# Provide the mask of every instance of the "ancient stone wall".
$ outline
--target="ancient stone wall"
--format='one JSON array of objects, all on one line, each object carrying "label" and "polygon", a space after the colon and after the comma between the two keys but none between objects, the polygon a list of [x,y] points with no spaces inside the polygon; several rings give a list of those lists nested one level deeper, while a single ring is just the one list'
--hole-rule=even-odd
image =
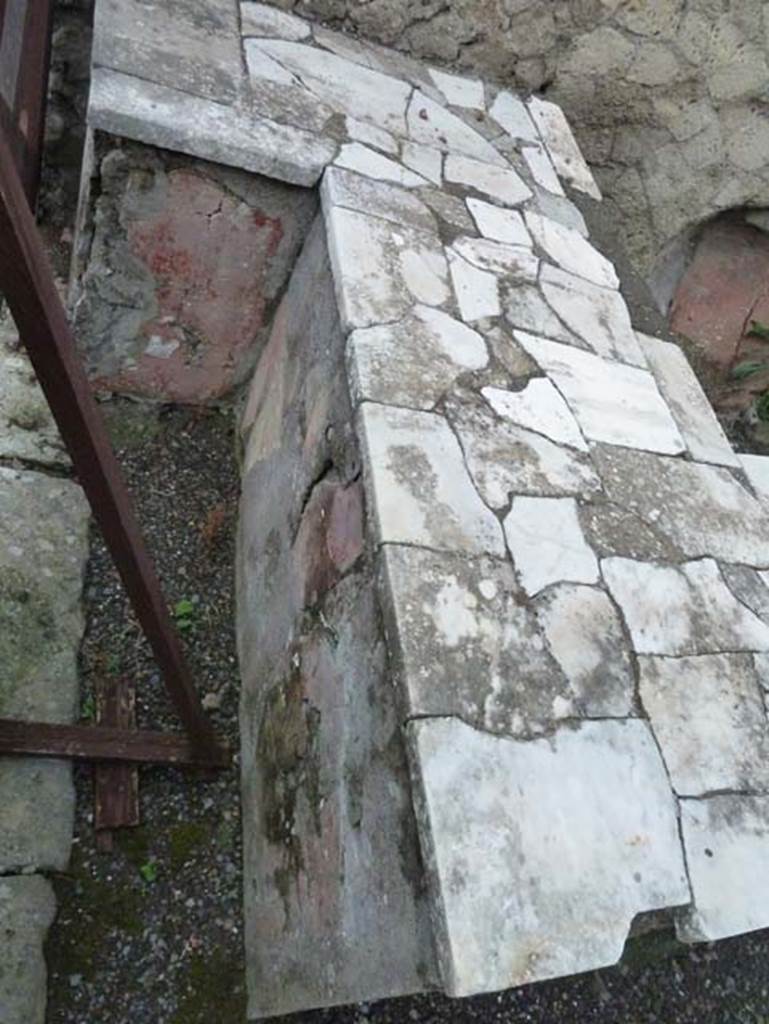
[{"label": "ancient stone wall", "polygon": [[565,110],[607,201],[618,215],[623,241],[636,267],[646,275],[666,270],[665,252],[692,226],[719,211],[736,206],[769,204],[769,7],[761,0],[476,0],[427,0],[418,4],[404,0],[273,0],[277,5],[426,59],[472,70],[485,77],[497,77],[519,89],[542,91]]}]

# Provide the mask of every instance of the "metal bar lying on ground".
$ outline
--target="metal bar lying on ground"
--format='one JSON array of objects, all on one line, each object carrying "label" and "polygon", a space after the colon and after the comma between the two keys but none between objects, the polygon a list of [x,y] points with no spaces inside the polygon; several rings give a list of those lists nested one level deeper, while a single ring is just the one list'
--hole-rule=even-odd
[{"label": "metal bar lying on ground", "polygon": [[[137,765],[123,762],[96,763],[94,773],[94,827],[96,831],[97,849],[107,852],[113,847],[113,829],[137,826],[140,820],[139,799],[139,774]],[[114,679],[97,678],[95,687],[96,719],[99,726],[128,730],[136,730],[135,687],[132,679],[122,676]]]},{"label": "metal bar lying on ground", "polygon": [[123,762],[142,764],[162,764],[206,768],[223,768],[228,765],[230,756],[227,749],[219,746],[214,754],[200,753],[189,739],[183,735],[95,726],[68,725],[0,719],[0,755],[24,755],[90,761]]},{"label": "metal bar lying on ground", "polygon": [[197,760],[220,764],[222,753],[195,690],[177,634],[132,509],[131,502],[103,422],[75,348],[74,340],[30,209],[6,139],[0,131],[0,292],[5,296],[19,332],[73,462],[74,468],[160,669],[170,697],[187,732]]}]

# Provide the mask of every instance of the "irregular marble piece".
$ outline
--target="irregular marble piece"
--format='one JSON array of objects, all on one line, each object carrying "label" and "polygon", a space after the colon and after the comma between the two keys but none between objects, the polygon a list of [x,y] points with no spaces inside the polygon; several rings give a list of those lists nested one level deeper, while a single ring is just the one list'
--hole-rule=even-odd
[{"label": "irregular marble piece", "polygon": [[683,351],[677,345],[636,332],[644,355],[683,438],[692,456],[700,461],[739,467],[740,463],[718,421],[712,408]]},{"label": "irregular marble piece", "polygon": [[557,268],[545,264],[542,269],[541,286],[545,298],[555,312],[571,330],[599,355],[620,360],[643,367],[646,363],[631,325],[627,308],[621,295],[616,291],[597,286]]},{"label": "irregular marble piece", "polygon": [[355,330],[348,339],[348,354],[351,392],[354,402],[366,400],[430,410],[461,373],[483,369],[488,363],[488,353],[484,340],[478,333],[442,311],[418,304],[413,312],[397,323]]},{"label": "irregular marble piece", "polygon": [[435,188],[422,188],[419,192],[420,199],[451,229],[457,229],[449,232],[453,234],[457,231],[464,233],[473,232],[474,228],[472,219],[468,213],[464,202],[457,197]]},{"label": "irregular marble piece", "polygon": [[508,290],[505,303],[505,316],[511,326],[524,329],[536,334],[572,344],[580,344],[558,318],[544,300],[538,288],[517,283],[514,287]]},{"label": "irregular marble piece", "polygon": [[486,238],[516,246],[531,246],[532,240],[524,224],[521,214],[516,211],[500,207],[482,200],[470,197],[467,201],[467,206],[475,222],[479,232]]},{"label": "irregular marble piece", "polygon": [[565,194],[545,148],[538,144],[527,144],[522,147],[521,153],[536,184],[546,191],[559,196],[564,196]]},{"label": "irregular marble piece", "polygon": [[601,569],[609,590],[622,611],[636,652],[642,654],[686,655],[733,651],[769,651],[769,627],[735,598],[724,582],[716,562],[708,558],[673,566],[659,565],[614,557],[602,560]]},{"label": "irregular marble piece", "polygon": [[520,601],[510,563],[385,544],[383,570],[386,579],[385,602],[399,654],[399,675],[405,703],[405,717],[453,715],[491,731],[519,734],[525,731],[541,731],[554,719],[574,712],[569,685],[546,649],[533,612]]},{"label": "irregular marble piece", "polygon": [[579,148],[566,118],[561,108],[554,104],[532,95],[527,102],[528,110],[547,148],[556,170],[562,179],[597,200],[601,200],[601,194]]},{"label": "irregular marble piece", "polygon": [[568,199],[543,189],[535,187],[532,208],[538,209],[541,214],[567,227],[577,231],[582,235],[587,238],[589,234],[585,220],[580,210]]},{"label": "irregular marble piece", "polygon": [[447,993],[461,997],[604,967],[619,960],[633,919],[638,913],[688,903],[690,898],[677,826],[675,805],[663,765],[647,724],[639,720],[590,722],[562,727],[548,738],[524,741],[482,733],[453,718],[410,721],[407,730],[422,846],[432,890],[439,963]]},{"label": "irregular marble piece", "polygon": [[735,597],[766,622],[769,624],[769,574],[759,572],[746,566],[728,565],[721,564],[721,570],[725,580]]},{"label": "irregular marble piece", "polygon": [[500,526],[492,512],[484,505],[473,486],[464,463],[460,447],[446,421],[435,414],[364,403],[359,412],[359,434],[366,459],[366,475],[368,499],[378,527],[378,538],[381,543],[403,543],[476,554],[505,555]]},{"label": "irregular marble piece", "polygon": [[466,186],[495,200],[509,206],[515,206],[529,199],[532,194],[530,189],[512,168],[496,166],[450,152],[445,161],[444,176],[446,181]]},{"label": "irregular marble piece", "polygon": [[435,85],[440,91],[450,105],[479,110],[485,110],[484,85],[482,81],[444,72],[430,67],[429,74]]},{"label": "irregular marble piece", "polygon": [[502,277],[526,281],[532,283],[536,281],[539,265],[539,261],[530,248],[525,246],[514,246],[482,238],[460,237],[452,244],[452,249],[470,263],[482,270],[488,271]]},{"label": "irregular marble piece", "polygon": [[693,897],[692,907],[676,914],[677,937],[686,942],[714,941],[769,926],[769,889],[762,882],[769,871],[769,796],[754,797],[731,794],[710,797],[702,800],[684,800],[680,801],[681,827]]},{"label": "irregular marble piece", "polygon": [[366,177],[335,167],[329,167],[323,177],[321,193],[324,206],[341,206],[388,220],[395,223],[428,231],[436,231],[435,216],[416,196],[395,186],[379,181],[375,182]]},{"label": "irregular marble piece", "polygon": [[244,48],[249,75],[255,87],[259,88],[264,81],[293,87],[297,90],[301,90],[301,83],[299,79],[280,63],[264,51],[258,39],[245,39]]},{"label": "irregular marble piece", "polygon": [[93,68],[90,87],[88,116],[90,127],[149,144],[236,167],[298,185],[313,186],[336,153],[336,142],[318,134],[241,111],[236,106],[216,103],[147,81],[101,68]]},{"label": "irregular marble piece", "polygon": [[46,1013],[46,966],[43,950],[45,939],[56,914],[56,903],[53,889],[49,881],[38,875],[22,877],[0,877],[0,933],[3,937],[2,957],[0,957],[0,1020],[5,1024],[44,1024]]},{"label": "irregular marble piece", "polygon": [[524,428],[541,434],[553,441],[587,452],[588,448],[573,414],[560,394],[550,381],[544,378],[536,378],[529,381],[522,390],[512,392],[493,387],[483,388],[481,394],[498,415]]},{"label": "irregular marble piece", "polygon": [[[501,169],[507,167],[507,163],[493,145],[455,114],[436,102],[420,90],[416,90],[410,100],[407,114],[408,136],[412,141],[441,150],[450,154],[458,154],[496,166]],[[452,155],[451,160],[461,158]]]},{"label": "irregular marble piece", "polygon": [[739,453],[738,458],[739,462],[757,496],[765,505],[769,506],[769,456]]},{"label": "irregular marble piece", "polygon": [[619,615],[606,593],[598,588],[569,584],[562,584],[551,588],[536,600],[534,608],[549,649],[568,680],[570,692],[568,714],[591,717],[625,717],[633,715],[635,680]]},{"label": "irregular marble piece", "polygon": [[496,360],[503,366],[510,378],[514,379],[532,376],[539,372],[537,365],[524,350],[514,339],[509,331],[503,326],[497,325],[484,330],[484,336]]},{"label": "irregular marble piece", "polygon": [[503,90],[497,94],[489,111],[490,115],[512,138],[535,142],[539,141],[537,131],[526,109],[524,102],[519,97]]},{"label": "irregular marble piece", "polygon": [[621,506],[597,497],[593,500],[585,501],[580,505],[580,518],[589,543],[600,558],[617,555],[644,561],[675,562],[684,560],[683,553],[653,524],[646,522],[633,512]]},{"label": "irregular marble piece", "polygon": [[345,128],[350,139],[361,143],[366,146],[375,148],[394,156],[398,156],[398,143],[392,134],[372,124],[349,117],[345,117]]},{"label": "irregular marble piece", "polygon": [[405,118],[407,101],[411,92],[410,86],[396,78],[364,67],[318,48],[297,42],[272,39],[259,40],[260,48],[300,79],[306,89],[337,111],[357,119],[371,122],[378,127],[401,136],[405,134]]},{"label": "irregular marble piece", "polygon": [[469,262],[452,249],[447,249],[447,257],[453,285],[462,318],[466,323],[472,323],[480,319],[498,316],[501,312],[498,280],[495,274],[480,269]]},{"label": "irregular marble piece", "polygon": [[392,182],[407,188],[414,188],[428,184],[425,179],[407,170],[400,164],[367,147],[356,142],[343,144],[335,161],[336,166],[350,170],[370,178],[385,182]]},{"label": "irregular marble piece", "polygon": [[718,790],[762,790],[769,786],[769,726],[750,654],[715,654],[681,658],[639,657],[640,679],[640,697],[660,746],[674,789],[679,796],[699,796]]},{"label": "irregular marble piece", "polygon": [[564,582],[595,583],[599,578],[598,562],[584,538],[578,518],[576,501],[572,498],[549,498],[521,496],[513,498],[512,509],[504,521],[505,534],[512,556],[514,565],[519,574],[524,588],[529,595],[534,595],[551,584]]},{"label": "irregular marble piece", "polygon": [[543,495],[590,494],[600,490],[600,483],[588,459],[574,450],[553,442],[541,435],[515,426],[512,422],[495,417],[487,406],[463,401],[448,401],[447,415],[460,437],[469,470],[477,488],[487,504],[496,509],[508,507],[512,495],[525,494]]},{"label": "irregular marble piece", "polygon": [[584,278],[597,285],[608,288],[618,288],[619,281],[613,266],[610,261],[600,253],[578,232],[544,216],[532,211],[526,211],[525,215],[526,225],[533,238],[549,258],[560,265],[565,271]]},{"label": "irregular marble piece", "polygon": [[593,451],[593,462],[601,477],[609,500],[635,514],[675,545],[687,557],[711,556],[725,561],[769,568],[769,513],[726,469],[625,449],[597,446]]},{"label": "irregular marble piece", "polygon": [[548,375],[564,396],[586,437],[592,440],[671,454],[685,451],[684,443],[651,374],[639,368],[608,360],[568,345],[560,344],[516,330],[513,336]]},{"label": "irregular marble piece", "polygon": [[300,41],[308,38],[311,34],[311,27],[307,22],[293,15],[266,4],[246,0],[240,4],[241,18],[241,32],[244,37],[252,36],[270,37],[293,41]]},{"label": "irregular marble piece", "polygon": [[416,301],[430,305],[439,305],[449,298],[448,271],[445,258],[437,236],[339,207],[328,207],[325,211],[326,228],[337,296],[344,328],[348,329],[389,322],[402,318]]},{"label": "irregular marble piece", "polygon": [[440,187],[442,183],[443,153],[437,149],[411,142],[403,142],[401,160],[404,165],[432,183]]}]

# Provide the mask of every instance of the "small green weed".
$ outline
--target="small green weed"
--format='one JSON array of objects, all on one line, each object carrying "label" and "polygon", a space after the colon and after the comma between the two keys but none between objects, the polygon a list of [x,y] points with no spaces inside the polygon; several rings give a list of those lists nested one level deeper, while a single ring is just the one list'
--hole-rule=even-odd
[{"label": "small green weed", "polygon": [[150,860],[140,866],[139,872],[143,880],[148,883],[152,883],[155,882],[158,876],[158,868],[156,862]]},{"label": "small green weed", "polygon": [[174,607],[173,615],[178,629],[183,632],[188,632],[194,629],[196,609],[192,601],[185,599],[181,599]]},{"label": "small green weed", "polygon": [[769,341],[769,325],[760,321],[755,320],[751,320],[750,325],[750,329],[747,331],[747,335],[757,337],[763,340]]}]

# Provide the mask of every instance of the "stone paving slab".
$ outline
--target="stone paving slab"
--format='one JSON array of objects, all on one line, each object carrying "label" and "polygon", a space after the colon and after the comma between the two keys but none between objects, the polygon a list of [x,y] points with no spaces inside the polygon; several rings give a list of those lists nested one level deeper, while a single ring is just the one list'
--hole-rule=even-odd
[{"label": "stone paving slab", "polygon": [[3,939],[0,961],[0,1021],[4,1024],[44,1024],[46,1013],[46,967],[43,955],[43,944],[55,914],[55,898],[50,882],[39,876],[13,877],[0,877],[0,935]]}]

